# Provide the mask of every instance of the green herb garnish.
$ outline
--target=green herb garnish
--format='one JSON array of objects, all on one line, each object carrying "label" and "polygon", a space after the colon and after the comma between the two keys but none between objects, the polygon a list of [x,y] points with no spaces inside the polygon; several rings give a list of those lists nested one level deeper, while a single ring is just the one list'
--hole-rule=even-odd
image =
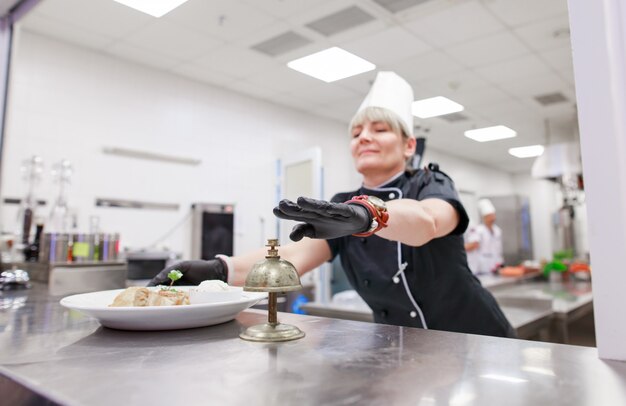
[{"label": "green herb garnish", "polygon": [[171,281],[169,287],[170,285],[170,289],[175,281],[180,279],[183,275],[179,270],[173,270],[169,272],[167,276]]}]

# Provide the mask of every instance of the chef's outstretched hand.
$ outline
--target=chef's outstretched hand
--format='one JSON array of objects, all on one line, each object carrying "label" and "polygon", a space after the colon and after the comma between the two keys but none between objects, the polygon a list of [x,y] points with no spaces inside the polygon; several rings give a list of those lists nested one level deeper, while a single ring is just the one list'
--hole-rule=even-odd
[{"label": "chef's outstretched hand", "polygon": [[217,279],[227,282],[227,266],[219,259],[211,260],[197,260],[181,261],[169,266],[161,271],[149,282],[147,286],[170,285],[170,280],[168,277],[169,272],[173,270],[179,270],[183,275],[180,279],[176,281],[176,285],[198,285],[203,281]]},{"label": "chef's outstretched hand", "polygon": [[366,208],[358,204],[335,203],[303,197],[299,197],[296,204],[289,200],[282,200],[273,210],[274,215],[279,218],[298,221],[302,223],[295,225],[290,235],[291,240],[299,241],[304,237],[320,239],[331,239],[363,232],[369,229],[373,217]]}]

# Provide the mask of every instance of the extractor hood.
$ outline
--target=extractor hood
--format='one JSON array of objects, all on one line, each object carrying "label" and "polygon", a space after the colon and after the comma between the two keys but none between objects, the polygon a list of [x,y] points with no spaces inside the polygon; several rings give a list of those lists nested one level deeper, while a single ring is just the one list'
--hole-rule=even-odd
[{"label": "extractor hood", "polygon": [[578,175],[582,174],[582,164],[579,144],[575,142],[568,142],[564,143],[559,143],[546,146],[542,155],[537,158],[533,164],[531,173],[533,178],[540,178],[554,180],[560,179],[564,176],[574,175]]}]

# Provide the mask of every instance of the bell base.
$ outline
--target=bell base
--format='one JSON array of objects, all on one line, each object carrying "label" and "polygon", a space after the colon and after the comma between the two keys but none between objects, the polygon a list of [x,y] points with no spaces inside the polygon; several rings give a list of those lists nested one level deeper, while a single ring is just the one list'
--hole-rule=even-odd
[{"label": "bell base", "polygon": [[305,336],[305,333],[295,326],[291,325],[278,323],[276,324],[265,323],[263,324],[255,325],[248,328],[240,334],[240,338],[245,340],[259,342],[277,342],[294,340],[299,339]]}]

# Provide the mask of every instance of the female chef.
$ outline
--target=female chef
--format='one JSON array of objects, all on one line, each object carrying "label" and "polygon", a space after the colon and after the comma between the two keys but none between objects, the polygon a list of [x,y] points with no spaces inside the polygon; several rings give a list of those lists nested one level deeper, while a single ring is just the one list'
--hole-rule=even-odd
[{"label": "female chef", "polygon": [[[462,235],[468,225],[468,217],[458,197],[451,179],[434,163],[422,170],[406,170],[406,164],[414,153],[416,141],[413,135],[413,117],[411,111],[413,92],[409,84],[393,72],[379,72],[373,86],[350,124],[350,148],[356,169],[363,177],[362,185],[356,190],[335,195],[330,202],[301,197],[295,203],[284,199],[273,211],[278,218],[298,221],[289,237],[295,242],[281,247],[280,256],[294,264],[300,275],[339,255],[350,284],[373,310],[375,322],[405,326],[486,335],[515,337],[513,330],[490,293],[483,288],[468,268]],[[211,261],[185,261],[172,266],[158,274],[149,284],[154,285],[166,282],[168,270],[178,269],[183,272],[182,282],[197,284],[203,280],[218,278],[233,284],[243,284],[247,271],[265,255],[265,248],[254,252],[234,257],[221,256]]]}]

